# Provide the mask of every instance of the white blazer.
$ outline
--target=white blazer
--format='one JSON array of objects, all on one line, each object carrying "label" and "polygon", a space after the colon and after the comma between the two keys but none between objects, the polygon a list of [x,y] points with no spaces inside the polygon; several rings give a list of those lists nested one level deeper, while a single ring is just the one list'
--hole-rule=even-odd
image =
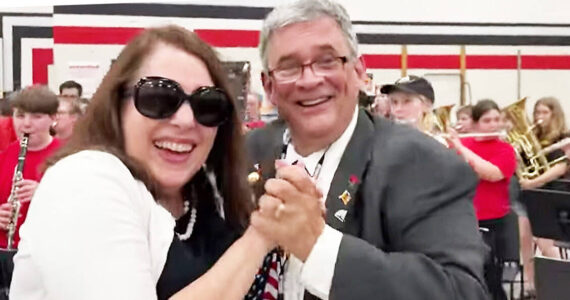
[{"label": "white blazer", "polygon": [[18,252],[14,258],[15,266],[10,293],[10,300],[44,300],[108,299],[135,300],[156,299],[156,285],[166,261],[167,254],[174,235],[175,220],[164,208],[158,205],[142,182],[134,178],[124,164],[116,156],[100,151],[82,151],[63,159],[48,169],[35,193],[25,222],[20,231],[21,239]]}]

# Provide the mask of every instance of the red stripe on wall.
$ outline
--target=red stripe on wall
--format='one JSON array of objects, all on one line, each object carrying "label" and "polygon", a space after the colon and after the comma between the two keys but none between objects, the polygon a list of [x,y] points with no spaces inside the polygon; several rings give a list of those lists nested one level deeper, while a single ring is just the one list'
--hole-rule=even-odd
[{"label": "red stripe on wall", "polygon": [[143,28],[106,27],[72,27],[54,26],[53,31],[54,43],[59,44],[115,44],[124,45],[137,34],[143,30]]},{"label": "red stripe on wall", "polygon": [[466,65],[467,69],[517,69],[517,57],[513,55],[466,55]]},{"label": "red stripe on wall", "polygon": [[34,48],[32,51],[32,80],[33,84],[41,84],[48,85],[48,66],[53,64],[53,49]]},{"label": "red stripe on wall", "polygon": [[249,30],[214,30],[196,29],[195,32],[199,37],[211,45],[215,47],[257,47],[259,43],[259,31]]},{"label": "red stripe on wall", "polygon": [[408,55],[408,68],[417,69],[459,69],[460,65],[459,64],[460,60],[458,55]]},{"label": "red stripe on wall", "polygon": [[[143,30],[143,28],[105,27],[73,27],[55,26],[53,29],[54,43],[59,44],[115,44],[124,45],[137,34]],[[211,45],[215,47],[257,47],[259,40],[259,31],[245,30],[209,30],[201,29],[194,31],[198,36]]]},{"label": "red stripe on wall", "polygon": [[522,57],[522,61],[521,61],[523,69],[566,69],[564,70],[570,69],[570,55],[545,55],[541,56],[537,55],[526,55]]},{"label": "red stripe on wall", "polygon": [[399,69],[401,66],[401,55],[385,54],[363,54],[362,56],[365,62],[367,68],[380,69]]},{"label": "red stripe on wall", "polygon": [[[466,55],[466,69],[512,70],[517,69],[517,57],[514,55]],[[460,65],[460,55],[408,55],[408,68],[413,69],[459,69]],[[521,57],[522,69],[557,69],[566,70],[570,69],[570,55],[524,55]],[[367,68],[376,69],[400,69],[400,55],[393,55],[383,54],[379,55],[369,54],[363,55]]]},{"label": "red stripe on wall", "polygon": [[[91,45],[104,44],[115,44],[124,45],[144,28],[104,27],[89,27],[53,26],[54,44],[87,44]],[[253,30],[224,30],[196,29],[196,34],[211,45],[215,47],[243,47],[250,48],[258,46],[259,38],[259,31]],[[466,69],[513,70],[517,68],[517,57],[513,55],[466,55]],[[408,69],[459,69],[459,55],[408,55]],[[551,69],[570,70],[570,55],[522,55],[522,69]],[[363,57],[368,68],[375,69],[399,69],[401,64],[400,54],[364,54]]]}]

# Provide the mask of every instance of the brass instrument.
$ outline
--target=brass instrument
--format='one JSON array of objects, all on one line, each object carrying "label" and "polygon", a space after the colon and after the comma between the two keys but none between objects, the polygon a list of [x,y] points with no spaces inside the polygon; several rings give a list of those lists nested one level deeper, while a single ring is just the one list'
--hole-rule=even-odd
[{"label": "brass instrument", "polygon": [[25,159],[27,153],[29,134],[25,133],[20,141],[20,149],[18,157],[18,161],[14,172],[11,190],[9,197],[7,202],[11,204],[11,215],[9,224],[7,226],[7,249],[12,251],[14,243],[14,236],[15,236],[18,218],[20,213],[21,203],[17,198],[16,193],[18,189],[16,186],[19,181],[23,180],[23,170]]},{"label": "brass instrument", "polygon": [[542,174],[556,164],[565,159],[565,156],[553,161],[549,162],[543,151],[540,143],[533,130],[539,123],[532,124],[527,117],[525,108],[526,98],[524,98],[506,107],[502,110],[506,115],[507,119],[512,123],[512,127],[507,131],[507,141],[515,148],[518,162],[516,173],[518,177],[522,179],[532,179]]},{"label": "brass instrument", "polygon": [[450,117],[451,109],[453,108],[454,104],[450,105],[448,105],[439,107],[434,109],[433,112],[433,128],[432,133],[446,133],[447,129],[450,125]]}]

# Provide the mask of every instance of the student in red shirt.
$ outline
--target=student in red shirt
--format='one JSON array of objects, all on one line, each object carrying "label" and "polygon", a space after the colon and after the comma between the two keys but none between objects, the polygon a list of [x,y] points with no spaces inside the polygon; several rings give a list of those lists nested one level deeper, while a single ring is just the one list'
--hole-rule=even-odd
[{"label": "student in red shirt", "polygon": [[23,180],[17,183],[18,188],[16,196],[22,204],[13,245],[17,247],[19,239],[18,229],[25,219],[31,198],[42,176],[41,167],[44,162],[60,145],[59,141],[50,135],[49,130],[54,121],[58,106],[57,96],[46,87],[42,86],[33,86],[20,91],[12,101],[14,127],[18,140],[10,144],[0,155],[0,248],[7,248],[6,230],[12,214],[11,207],[7,202],[12,188],[14,171],[17,164],[20,147],[20,139],[24,133],[29,134],[27,153],[24,164],[23,175]]},{"label": "student in red shirt", "polygon": [[[494,253],[498,252],[503,242],[504,223],[506,215],[510,212],[509,195],[509,182],[515,171],[516,167],[515,152],[511,145],[496,137],[472,138],[459,139],[454,131],[449,141],[459,153],[463,156],[480,178],[480,182],[476,189],[474,200],[474,205],[479,226],[489,230],[487,242],[491,248],[491,256],[485,274],[486,280],[493,299],[507,299],[501,284],[502,276],[502,264],[494,264]],[[501,126],[501,118],[499,108],[493,100],[481,100],[473,108],[472,113],[474,124],[474,131],[485,133],[499,132]]]},{"label": "student in red shirt", "polygon": [[12,114],[9,103],[8,98],[0,98],[0,153],[4,151],[10,143],[16,140],[16,137],[13,126],[12,117],[11,119]]},{"label": "student in red shirt", "polygon": [[262,100],[260,95],[253,93],[248,93],[246,101],[246,105],[245,116],[246,119],[244,123],[245,127],[245,131],[253,130],[254,129],[261,128],[265,126],[265,122],[261,120],[260,109],[262,104]]},{"label": "student in red shirt", "polygon": [[16,140],[16,135],[13,126],[12,118],[8,117],[0,116],[0,153],[4,151],[8,146],[10,144],[14,141]]}]

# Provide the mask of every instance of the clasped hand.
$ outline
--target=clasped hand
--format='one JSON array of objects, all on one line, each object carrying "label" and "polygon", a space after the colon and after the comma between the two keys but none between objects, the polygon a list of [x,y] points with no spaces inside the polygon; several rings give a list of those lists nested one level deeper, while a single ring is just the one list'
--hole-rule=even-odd
[{"label": "clasped hand", "polygon": [[252,214],[251,219],[252,226],[267,238],[271,239],[301,260],[305,262],[325,226],[324,215],[325,211],[323,201],[321,203],[322,193],[316,186],[314,181],[307,173],[303,165],[288,165],[279,159],[276,163],[276,178],[270,179],[265,183],[265,193],[259,200],[259,209]]}]

